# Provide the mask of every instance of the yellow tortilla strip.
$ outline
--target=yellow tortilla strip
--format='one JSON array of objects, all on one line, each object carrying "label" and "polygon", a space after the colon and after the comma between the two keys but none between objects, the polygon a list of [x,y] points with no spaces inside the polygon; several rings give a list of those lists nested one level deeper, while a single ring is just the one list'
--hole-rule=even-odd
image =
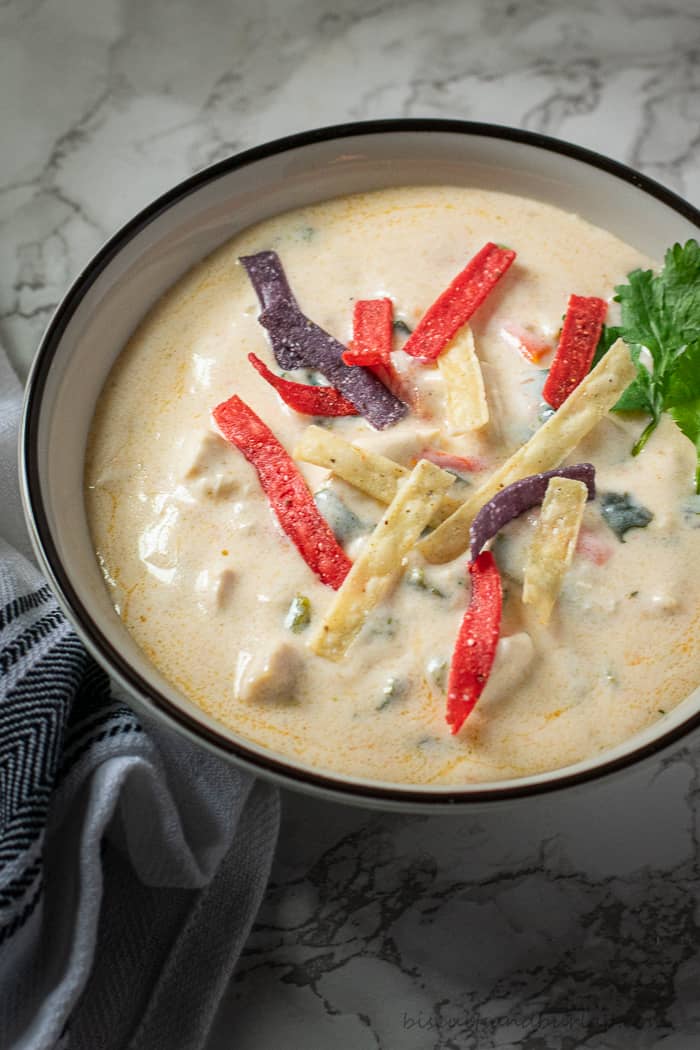
[{"label": "yellow tortilla strip", "polygon": [[524,604],[532,605],[541,623],[547,624],[561,589],[564,576],[571,564],[588,495],[587,487],[583,482],[566,478],[552,478],[549,482],[526,558],[522,599]]},{"label": "yellow tortilla strip", "polygon": [[452,560],[469,547],[469,528],[477,512],[504,487],[524,477],[558,467],[588,433],[613,406],[636,375],[636,369],[626,344],[620,338],[599,363],[569,396],[556,413],[522,446],[442,524],[419,544],[419,549],[428,562],[443,563]]},{"label": "yellow tortilla strip", "polygon": [[[389,458],[353,445],[330,431],[312,424],[304,432],[293,453],[295,458],[332,471],[335,475],[381,503],[389,505],[395,497],[401,481],[409,476],[410,471]],[[459,499],[446,496],[428,523],[436,527],[463,504]]]},{"label": "yellow tortilla strip", "polygon": [[466,325],[437,358],[438,368],[445,382],[447,397],[446,410],[448,426],[453,433],[462,433],[482,428],[489,420],[489,411],[485,393],[483,377],[477,354],[471,329]]},{"label": "yellow tortilla strip", "polygon": [[417,541],[446,492],[454,482],[454,477],[426,460],[421,460],[416,464],[373,532],[342,585],[335,595],[320,627],[309,643],[311,649],[320,656],[336,661],[341,659],[361,629],[369,612],[386,596],[401,570],[403,559]]},{"label": "yellow tortilla strip", "polygon": [[355,446],[330,431],[312,424],[304,432],[293,453],[295,458],[331,470],[335,475],[382,503],[389,505],[396,495],[399,482],[409,475],[409,471],[389,458]]}]

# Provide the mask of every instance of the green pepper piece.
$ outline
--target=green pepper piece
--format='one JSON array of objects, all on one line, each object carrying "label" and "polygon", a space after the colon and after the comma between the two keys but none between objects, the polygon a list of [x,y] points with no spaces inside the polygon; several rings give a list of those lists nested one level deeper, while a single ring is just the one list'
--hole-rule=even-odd
[{"label": "green pepper piece", "polygon": [[300,633],[308,627],[311,619],[311,603],[309,598],[305,595],[297,594],[292,600],[285,618],[284,625],[286,629],[290,630],[294,633]]}]

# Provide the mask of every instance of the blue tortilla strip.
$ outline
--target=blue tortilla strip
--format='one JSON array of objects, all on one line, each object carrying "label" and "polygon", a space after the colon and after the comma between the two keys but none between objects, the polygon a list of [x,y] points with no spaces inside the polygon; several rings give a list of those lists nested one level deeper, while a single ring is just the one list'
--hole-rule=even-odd
[{"label": "blue tortilla strip", "polygon": [[256,293],[263,311],[276,305],[280,302],[286,302],[298,308],[298,305],[289,285],[287,278],[278,255],[275,251],[262,251],[253,255],[240,257],[239,261],[244,266]]},{"label": "blue tortilla strip", "polygon": [[360,366],[346,366],[341,355],[348,349],[332,336],[306,317],[300,309],[291,291],[278,256],[272,250],[241,258],[263,309],[258,319],[261,325],[267,329],[277,363],[282,369],[312,368],[321,372],[334,388],[340,391],[376,429],[384,429],[394,424],[406,415],[408,408],[369,370]]},{"label": "blue tortilla strip", "polygon": [[505,487],[483,506],[474,519],[470,529],[470,551],[472,562],[477,557],[486,543],[491,539],[510,521],[543,501],[550,478],[563,477],[583,482],[588,487],[588,500],[595,499],[595,469],[592,464],[582,463],[529,476],[519,480]]},{"label": "blue tortilla strip", "polygon": [[341,392],[376,429],[383,429],[399,421],[407,412],[407,406],[392,394],[376,376],[366,368],[346,365],[341,359],[346,347],[304,315],[293,305],[282,302],[260,314],[259,321],[268,331],[276,359],[282,367],[291,367],[281,362],[293,360],[299,362],[292,367],[311,367],[321,372],[334,388]]}]

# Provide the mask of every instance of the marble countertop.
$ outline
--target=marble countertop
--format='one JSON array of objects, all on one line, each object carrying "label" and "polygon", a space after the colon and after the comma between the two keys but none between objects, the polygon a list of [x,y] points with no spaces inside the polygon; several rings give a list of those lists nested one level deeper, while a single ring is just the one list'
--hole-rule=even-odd
[{"label": "marble countertop", "polygon": [[[295,130],[353,119],[401,116],[461,117],[523,126],[587,145],[632,164],[700,204],[700,10],[695,0],[434,0],[277,0],[3,0],[0,4],[0,108],[4,143],[0,159],[0,337],[20,371],[26,369],[45,323],[68,283],[110,233],[151,198],[193,171],[242,148]],[[700,945],[697,902],[700,749],[688,744],[649,770],[565,796],[468,819],[388,816],[287,795],[277,862],[266,902],[221,1012],[211,1048],[249,1050],[382,1050],[468,1047],[535,1050],[689,1050],[700,1041]]]}]

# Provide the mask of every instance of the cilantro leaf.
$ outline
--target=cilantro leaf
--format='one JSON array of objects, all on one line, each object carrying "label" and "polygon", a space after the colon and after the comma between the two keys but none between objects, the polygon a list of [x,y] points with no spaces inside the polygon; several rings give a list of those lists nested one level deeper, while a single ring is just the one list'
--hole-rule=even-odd
[{"label": "cilantro leaf", "polygon": [[[638,367],[638,376],[625,391],[612,410],[619,412],[634,411],[646,411],[654,415],[654,404],[651,392],[651,377],[649,371],[641,365],[639,359],[642,347],[637,344],[632,344],[629,351]],[[610,348],[623,334],[623,328],[619,326],[611,326],[603,325],[592,363],[591,368],[595,367]]]},{"label": "cilantro leaf", "polygon": [[643,366],[637,366],[641,369],[638,376],[623,393],[613,408],[615,412],[640,411],[646,411],[653,415],[655,414],[651,389],[651,378],[647,371],[648,378],[640,373]]},{"label": "cilantro leaf", "polygon": [[622,335],[622,331],[621,327],[615,326],[610,326],[603,324],[602,326],[598,344],[591,365],[591,369],[595,367],[611,347]]},{"label": "cilantro leaf", "polygon": [[621,326],[623,338],[630,344],[646,347],[651,354],[656,367],[662,361],[667,340],[667,320],[663,312],[663,295],[660,283],[660,277],[656,277],[652,271],[635,270],[628,275],[628,284],[615,287],[615,300],[620,303],[622,321]]},{"label": "cilantro leaf", "polygon": [[[614,406],[614,412],[645,411],[652,417],[631,451],[634,456],[641,451],[658,424],[664,410],[670,412],[683,433],[694,443],[700,458],[700,406],[700,353],[696,348],[700,343],[700,244],[694,239],[683,245],[677,243],[666,252],[662,270],[657,274],[650,270],[636,270],[629,274],[627,284],[617,286],[615,300],[620,303],[621,325],[616,327],[604,327],[594,359],[596,364],[618,337],[625,339],[637,368],[637,377]],[[648,368],[642,354],[644,348],[651,357],[652,368]],[[695,482],[700,493],[700,473]]]},{"label": "cilantro leaf", "polygon": [[628,284],[616,287],[616,299],[621,305],[623,338],[629,343],[645,346],[651,354],[655,368],[665,372],[675,353],[689,343],[700,339],[700,246],[696,240],[689,240],[684,247],[677,243],[666,252],[663,268],[657,276],[651,271],[636,270],[628,275]]},{"label": "cilantro leaf", "polygon": [[690,344],[678,359],[669,381],[664,407],[669,411],[680,429],[695,446],[697,455],[696,480],[696,492],[700,494],[700,340]]},{"label": "cilantro leaf", "polygon": [[694,240],[689,240],[684,247],[677,243],[666,252],[663,274],[665,282],[664,307],[671,319],[672,335],[672,348],[677,348],[700,340],[700,244]]}]

